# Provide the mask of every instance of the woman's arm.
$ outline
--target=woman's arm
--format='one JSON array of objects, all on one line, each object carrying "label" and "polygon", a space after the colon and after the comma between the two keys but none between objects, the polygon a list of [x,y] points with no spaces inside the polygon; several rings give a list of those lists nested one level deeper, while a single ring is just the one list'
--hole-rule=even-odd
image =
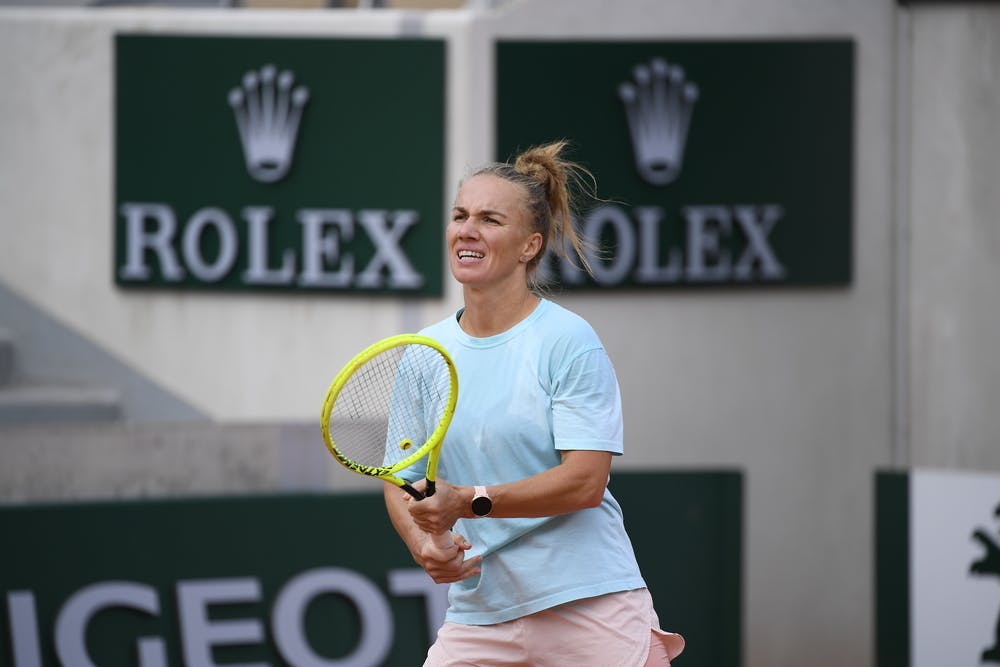
[{"label": "woman's arm", "polygon": [[[606,451],[573,450],[562,452],[562,463],[539,474],[511,483],[489,486],[488,491],[493,503],[489,517],[501,518],[554,516],[598,506],[602,500],[610,473],[612,454]],[[413,502],[406,496],[399,499],[401,508],[411,519],[413,527],[420,531],[439,532],[450,528],[460,518],[474,518],[470,509],[475,487],[449,484],[439,479],[437,483],[437,494],[423,501]]]}]

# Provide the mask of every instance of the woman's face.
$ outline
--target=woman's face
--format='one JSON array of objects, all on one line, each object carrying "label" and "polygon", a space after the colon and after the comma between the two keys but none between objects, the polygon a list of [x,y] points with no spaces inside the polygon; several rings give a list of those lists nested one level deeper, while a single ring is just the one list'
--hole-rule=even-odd
[{"label": "woman's face", "polygon": [[456,280],[466,286],[485,287],[515,279],[526,285],[525,265],[541,248],[541,234],[532,230],[523,201],[525,194],[521,186],[489,174],[480,174],[469,179],[462,185],[456,197],[447,231],[447,246],[449,253],[449,265]]}]

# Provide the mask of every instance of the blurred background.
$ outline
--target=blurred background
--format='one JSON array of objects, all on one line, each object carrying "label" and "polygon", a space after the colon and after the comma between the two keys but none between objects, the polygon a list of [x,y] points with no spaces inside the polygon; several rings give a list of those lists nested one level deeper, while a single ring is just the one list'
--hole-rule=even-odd
[{"label": "blurred background", "polygon": [[[462,305],[441,253],[443,225],[458,183],[470,168],[534,143],[567,136],[608,201],[579,219],[613,251],[593,281],[553,263],[551,298],[588,318],[605,343],[622,384],[627,452],[615,463],[633,536],[661,535],[644,567],[670,582],[699,559],[725,569],[725,582],[701,593],[718,605],[723,658],[700,653],[696,642],[675,664],[778,666],[989,665],[1000,596],[970,565],[995,538],[994,511],[1000,500],[1000,52],[1000,2],[870,0],[476,0],[0,2],[0,421],[0,521],[5,522],[5,649],[13,664],[91,664],[58,643],[58,620],[73,592],[100,580],[157,578],[165,618],[172,582],[191,574],[152,564],[157,574],[84,566],[54,589],[48,563],[26,571],[41,552],[69,553],[86,538],[58,536],[81,521],[105,522],[106,554],[123,549],[115,512],[206,502],[162,529],[185,541],[184,523],[230,501],[305,498],[369,497],[371,484],[338,469],[323,447],[316,422],[326,385],[355,351],[380,338],[435,323]],[[676,562],[682,506],[642,501],[637,485],[681,503],[692,480],[718,485],[726,501],[697,521],[697,530],[726,530]],[[912,509],[923,490],[949,500],[930,526],[959,526],[950,541],[927,538],[957,564],[926,599],[911,586],[939,575],[916,562],[922,517]],[[269,64],[292,75],[279,122],[253,113]],[[397,664],[376,651],[337,662],[350,644],[298,660],[279,650],[270,664]],[[947,654],[920,644],[925,609],[948,610],[932,622],[957,624]],[[164,620],[171,664],[216,664],[174,647],[176,628]],[[656,599],[664,625],[684,633],[684,615]],[[712,616],[690,633],[712,642]],[[105,615],[101,632],[129,648]]]}]

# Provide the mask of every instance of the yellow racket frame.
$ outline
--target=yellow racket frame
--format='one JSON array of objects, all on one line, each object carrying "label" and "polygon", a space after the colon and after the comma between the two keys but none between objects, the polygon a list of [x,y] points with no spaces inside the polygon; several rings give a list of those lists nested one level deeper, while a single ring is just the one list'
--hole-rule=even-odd
[{"label": "yellow racket frame", "polygon": [[[452,358],[445,348],[435,339],[417,334],[399,334],[376,342],[359,353],[344,366],[331,383],[322,406],[320,426],[325,445],[337,461],[353,472],[382,479],[402,488],[409,487],[408,482],[395,474],[409,467],[424,457],[428,456],[426,478],[430,482],[436,480],[440,447],[453,416],[458,396],[458,377]],[[339,450],[330,433],[330,416],[337,397],[351,376],[362,366],[376,356],[395,347],[414,344],[428,346],[439,352],[446,362],[450,377],[449,396],[443,415],[428,439],[410,455],[390,466],[378,467],[359,464],[349,459]]]}]

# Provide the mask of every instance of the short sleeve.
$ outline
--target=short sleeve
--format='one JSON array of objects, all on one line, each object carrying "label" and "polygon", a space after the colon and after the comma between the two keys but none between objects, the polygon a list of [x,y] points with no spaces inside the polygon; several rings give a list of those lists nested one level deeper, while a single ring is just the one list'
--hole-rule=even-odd
[{"label": "short sleeve", "polygon": [[617,455],[623,454],[623,429],[620,390],[611,360],[603,348],[594,348],[576,356],[554,380],[552,388],[553,427],[554,445],[557,450],[586,450],[609,451]]}]

